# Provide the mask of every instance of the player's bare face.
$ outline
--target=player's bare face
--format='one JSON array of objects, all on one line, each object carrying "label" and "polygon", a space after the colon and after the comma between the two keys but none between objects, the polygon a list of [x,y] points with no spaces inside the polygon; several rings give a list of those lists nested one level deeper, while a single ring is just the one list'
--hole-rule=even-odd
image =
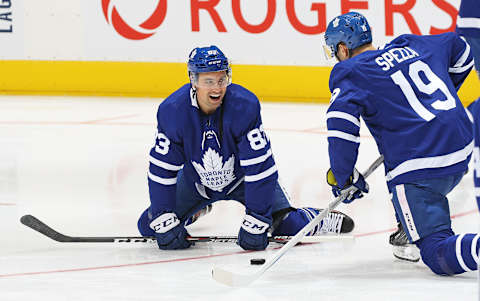
[{"label": "player's bare face", "polygon": [[228,83],[228,77],[225,71],[216,72],[199,73],[197,82],[195,85],[197,93],[197,98],[198,104],[200,108],[204,113],[209,114],[213,113],[222,103],[223,99],[225,95]]}]

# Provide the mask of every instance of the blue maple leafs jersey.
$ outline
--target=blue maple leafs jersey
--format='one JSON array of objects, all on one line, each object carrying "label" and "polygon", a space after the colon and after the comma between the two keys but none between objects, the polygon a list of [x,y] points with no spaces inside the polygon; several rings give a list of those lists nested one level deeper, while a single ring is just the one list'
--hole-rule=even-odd
[{"label": "blue maple leafs jersey", "polygon": [[456,31],[461,35],[469,37],[480,38],[480,0],[462,0],[460,5],[459,12],[457,19],[457,26]]},{"label": "blue maple leafs jersey", "polygon": [[331,168],[339,184],[345,184],[352,173],[358,155],[360,120],[361,116],[375,140],[380,153],[384,155],[384,161],[387,183],[390,190],[394,185],[432,177],[441,177],[465,171],[473,148],[472,124],[456,92],[472,68],[473,61],[470,49],[465,42],[455,32],[428,36],[404,35],[400,36],[380,50],[368,51],[335,65],[330,76],[331,101],[327,114],[328,139]]},{"label": "blue maple leafs jersey", "polygon": [[192,190],[197,192],[205,198],[228,199],[228,195],[244,181],[246,208],[262,215],[269,215],[273,201],[274,189],[278,176],[269,141],[264,131],[260,113],[260,103],[255,95],[240,85],[232,84],[228,86],[221,106],[211,115],[204,114],[199,108],[195,92],[190,84],[186,84],[163,101],[159,106],[157,114],[157,134],[155,143],[150,152],[150,161],[148,175],[148,180],[152,214],[154,215],[163,211],[176,211],[176,183],[178,171],[183,168],[185,180]]},{"label": "blue maple leafs jersey", "polygon": [[475,143],[473,153],[473,170],[475,190],[475,194],[479,210],[480,208],[480,98],[468,106],[469,110],[474,117],[474,137]]}]

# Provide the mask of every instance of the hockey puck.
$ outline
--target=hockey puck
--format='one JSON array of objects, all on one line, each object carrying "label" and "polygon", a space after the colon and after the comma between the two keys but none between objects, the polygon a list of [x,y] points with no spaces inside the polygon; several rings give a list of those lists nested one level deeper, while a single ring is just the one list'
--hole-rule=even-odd
[{"label": "hockey puck", "polygon": [[263,265],[266,261],[265,259],[261,258],[254,258],[256,259],[251,259],[250,262],[251,265]]}]

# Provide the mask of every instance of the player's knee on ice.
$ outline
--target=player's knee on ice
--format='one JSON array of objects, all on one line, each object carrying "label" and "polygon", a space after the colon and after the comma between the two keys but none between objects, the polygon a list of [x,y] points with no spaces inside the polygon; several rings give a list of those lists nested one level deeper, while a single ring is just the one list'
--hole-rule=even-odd
[{"label": "player's knee on ice", "polygon": [[474,234],[455,235],[451,229],[434,233],[426,237],[421,239],[415,243],[420,249],[423,262],[436,274],[441,275],[449,275],[460,274],[469,271],[477,270],[477,262],[480,244],[477,243],[479,236]]}]

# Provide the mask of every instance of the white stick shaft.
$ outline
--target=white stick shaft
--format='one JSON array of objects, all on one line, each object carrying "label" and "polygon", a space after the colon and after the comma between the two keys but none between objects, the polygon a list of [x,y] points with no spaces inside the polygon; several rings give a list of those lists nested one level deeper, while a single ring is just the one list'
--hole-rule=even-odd
[{"label": "white stick shaft", "polygon": [[[212,275],[215,280],[230,286],[246,286],[258,278],[268,269],[280,259],[290,248],[294,246],[305,236],[340,203],[351,193],[358,189],[352,185],[333,201],[329,205],[326,209],[322,210],[320,214],[313,219],[286,244],[274,254],[268,258],[262,268],[252,275],[247,275],[235,274],[218,267],[214,267],[212,271]],[[366,178],[379,166],[383,163],[383,155],[382,155],[374,161],[371,165],[363,174],[364,178]]]}]

